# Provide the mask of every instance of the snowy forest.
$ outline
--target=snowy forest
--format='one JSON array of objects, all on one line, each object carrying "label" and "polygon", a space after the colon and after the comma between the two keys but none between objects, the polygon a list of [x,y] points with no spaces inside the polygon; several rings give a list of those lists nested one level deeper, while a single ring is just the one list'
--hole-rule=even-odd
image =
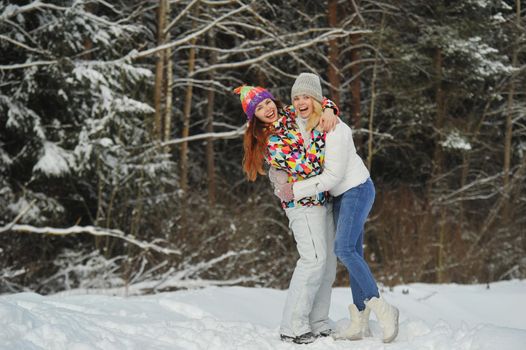
[{"label": "snowy forest", "polygon": [[[298,256],[283,212],[266,176],[249,183],[242,172],[242,135],[247,124],[239,99],[231,90],[243,83],[264,86],[285,103],[290,103],[290,89],[298,73],[315,72],[321,76],[325,95],[338,104],[342,120],[352,126],[354,141],[376,184],[377,196],[365,232],[365,255],[379,282],[386,286],[416,282],[439,283],[482,283],[526,277],[526,0],[329,0],[325,1],[181,0],[82,0],[0,1],[0,294],[28,291],[49,294],[76,288],[97,289],[123,288],[130,294],[144,294],[210,285],[232,285],[286,288]],[[341,265],[335,286],[348,286],[348,275]]]}]

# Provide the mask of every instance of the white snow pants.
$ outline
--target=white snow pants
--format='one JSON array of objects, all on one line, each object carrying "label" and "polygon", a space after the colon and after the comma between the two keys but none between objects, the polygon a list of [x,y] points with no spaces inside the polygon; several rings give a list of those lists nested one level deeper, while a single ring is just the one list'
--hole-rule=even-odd
[{"label": "white snow pants", "polygon": [[291,279],[281,322],[280,333],[289,336],[297,336],[311,331],[315,334],[330,328],[328,316],[331,299],[332,285],[334,281],[336,272],[336,257],[334,253],[334,240],[335,230],[332,215],[332,205],[325,206],[299,207],[286,209],[286,214],[289,220],[289,226],[294,235],[300,257]]}]

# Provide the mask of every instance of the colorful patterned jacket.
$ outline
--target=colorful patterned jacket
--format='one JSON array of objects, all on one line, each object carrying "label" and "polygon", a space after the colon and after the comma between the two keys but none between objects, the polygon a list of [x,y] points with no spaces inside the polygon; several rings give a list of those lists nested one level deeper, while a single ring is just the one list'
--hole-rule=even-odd
[{"label": "colorful patterned jacket", "polygon": [[[325,138],[326,134],[315,129],[311,131],[311,143],[305,146],[304,141],[296,121],[296,112],[292,106],[288,106],[279,112],[280,116],[272,125],[275,133],[270,136],[267,145],[266,160],[269,165],[278,169],[286,171],[289,175],[288,182],[296,182],[321,173],[323,169],[323,165],[325,148]],[[327,193],[320,193],[314,196],[303,198],[299,201],[281,202],[282,208],[292,208],[296,206],[310,206],[323,205],[327,199]],[[332,108],[339,114],[338,108],[331,100],[324,98],[322,105],[323,108]]]}]

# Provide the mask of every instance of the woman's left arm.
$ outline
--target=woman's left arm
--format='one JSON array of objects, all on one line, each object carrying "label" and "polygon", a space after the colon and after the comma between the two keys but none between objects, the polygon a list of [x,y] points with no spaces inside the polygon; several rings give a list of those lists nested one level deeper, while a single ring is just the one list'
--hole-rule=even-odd
[{"label": "woman's left arm", "polygon": [[329,132],[334,130],[338,122],[339,110],[335,103],[331,100],[325,97],[324,96],[322,103],[322,109],[323,111],[317,129],[323,132]]}]

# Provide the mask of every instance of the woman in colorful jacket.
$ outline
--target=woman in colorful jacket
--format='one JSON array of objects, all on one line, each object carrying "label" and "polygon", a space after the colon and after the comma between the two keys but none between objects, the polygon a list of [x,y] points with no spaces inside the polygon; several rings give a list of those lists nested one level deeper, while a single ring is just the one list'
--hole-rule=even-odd
[{"label": "woman in colorful jacket", "polygon": [[[292,183],[278,182],[274,191],[279,198],[285,201],[297,200],[328,191],[333,196],[334,218],[336,225],[336,233],[334,251],[339,260],[345,265],[349,273],[353,299],[353,304],[349,305],[351,320],[350,327],[344,330],[338,337],[354,340],[360,339],[370,334],[368,323],[370,311],[374,312],[383,330],[383,341],[387,343],[395,339],[398,332],[398,320],[399,312],[397,308],[387,303],[379,294],[376,282],[363,255],[363,241],[364,225],[374,202],[375,190],[368,170],[360,157],[356,152],[351,129],[340,120],[335,129],[326,136],[325,159],[322,172],[301,182]],[[318,76],[310,73],[302,73],[296,80],[291,93],[294,107],[299,111],[301,117],[311,118],[313,98],[322,94]],[[319,86],[319,91],[310,93],[296,89],[296,85],[306,85]]]},{"label": "woman in colorful jacket", "polygon": [[[327,336],[332,333],[328,320],[331,292],[336,270],[336,258],[332,251],[334,227],[327,210],[325,193],[318,193],[295,201],[282,201],[281,204],[285,211],[297,245],[297,249],[300,256],[290,282],[280,328],[280,340],[303,344],[312,342],[319,336]],[[310,142],[306,142],[299,129],[294,108],[284,106],[267,90],[261,87],[243,86],[233,90],[240,95],[243,109],[248,119],[248,127],[244,136],[244,151],[243,168],[249,180],[254,181],[258,174],[264,175],[264,163],[286,172],[285,181],[297,182],[320,173],[324,159],[325,133],[316,129],[309,133]],[[328,129],[333,128],[336,120],[332,109],[338,110],[332,102],[319,96],[325,109],[324,115],[329,121]]]}]

